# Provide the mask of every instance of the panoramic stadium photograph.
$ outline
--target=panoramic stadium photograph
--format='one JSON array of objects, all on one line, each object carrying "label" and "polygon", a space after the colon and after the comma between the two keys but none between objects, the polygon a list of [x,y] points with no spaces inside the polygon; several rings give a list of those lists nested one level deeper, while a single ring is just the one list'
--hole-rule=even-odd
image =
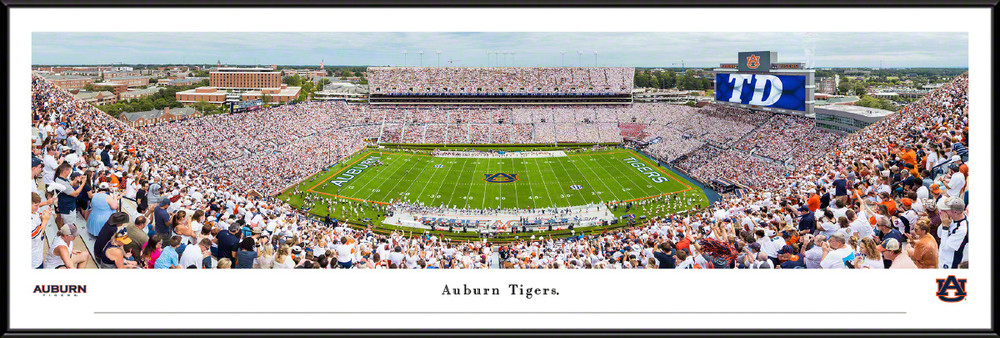
[{"label": "panoramic stadium photograph", "polygon": [[[451,32],[369,33],[33,32],[31,55],[31,269],[965,269],[969,263],[969,49],[967,33],[768,33],[745,37],[722,33],[559,33]],[[161,48],[184,40],[184,51]]]}]

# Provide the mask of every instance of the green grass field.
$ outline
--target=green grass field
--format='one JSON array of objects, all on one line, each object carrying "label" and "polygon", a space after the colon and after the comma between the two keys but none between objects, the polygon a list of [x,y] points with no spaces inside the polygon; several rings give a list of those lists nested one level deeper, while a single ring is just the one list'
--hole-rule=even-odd
[{"label": "green grass field", "polygon": [[[395,198],[437,206],[443,204],[465,208],[529,208],[560,207],[605,202],[636,202],[655,197],[679,193],[708,202],[702,190],[652,161],[630,150],[620,149],[594,152],[570,153],[565,157],[525,158],[455,158],[433,157],[426,152],[413,153],[381,149],[366,149],[337,165],[306,180],[297,186],[298,190],[334,201],[351,201],[373,204],[391,203]],[[301,197],[286,193],[278,197],[296,206],[301,206]],[[325,207],[316,207],[310,212],[324,217],[327,213]],[[378,225],[377,212],[365,212],[364,216],[371,217]],[[332,215],[339,218],[345,215],[339,210]],[[641,208],[637,206],[630,212],[638,214]],[[373,165],[375,160],[381,161],[384,165]],[[615,214],[625,214],[626,210],[617,210]],[[507,181],[503,183],[488,182],[491,176],[493,181]]]}]

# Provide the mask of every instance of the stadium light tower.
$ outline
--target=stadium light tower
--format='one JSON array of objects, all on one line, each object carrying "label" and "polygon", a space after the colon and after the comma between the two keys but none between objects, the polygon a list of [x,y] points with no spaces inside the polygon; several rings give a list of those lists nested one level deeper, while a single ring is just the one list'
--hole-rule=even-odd
[{"label": "stadium light tower", "polygon": [[403,67],[407,66],[406,65],[406,56],[408,53],[408,52],[404,50],[403,52],[402,50],[402,53],[404,57]]},{"label": "stadium light tower", "polygon": [[561,57],[561,66],[564,67],[565,67],[565,55],[566,51],[560,51]]},{"label": "stadium light tower", "polygon": [[595,62],[594,66],[597,67],[598,65],[598,60],[597,55],[598,57],[598,53],[597,51],[593,51],[594,56],[595,60]]},{"label": "stadium light tower", "polygon": [[580,50],[577,51],[578,55],[578,67],[582,66],[582,56],[583,52]]},{"label": "stadium light tower", "polygon": [[436,51],[437,57],[437,67],[440,67],[440,59],[441,51],[439,50]]},{"label": "stadium light tower", "polygon": [[511,54],[511,66],[516,66],[516,63],[514,57],[516,53],[516,52],[511,51],[513,52],[509,53]]},{"label": "stadium light tower", "polygon": [[422,68],[422,57],[424,53],[424,51],[419,51],[417,52],[420,56],[420,65]]}]

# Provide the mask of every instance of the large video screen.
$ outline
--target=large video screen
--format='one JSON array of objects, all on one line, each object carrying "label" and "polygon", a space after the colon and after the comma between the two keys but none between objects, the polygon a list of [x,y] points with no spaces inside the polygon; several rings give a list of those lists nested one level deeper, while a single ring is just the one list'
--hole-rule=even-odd
[{"label": "large video screen", "polygon": [[716,100],[729,102],[800,111],[805,111],[806,85],[806,76],[758,74],[726,73],[717,73],[716,78]]}]

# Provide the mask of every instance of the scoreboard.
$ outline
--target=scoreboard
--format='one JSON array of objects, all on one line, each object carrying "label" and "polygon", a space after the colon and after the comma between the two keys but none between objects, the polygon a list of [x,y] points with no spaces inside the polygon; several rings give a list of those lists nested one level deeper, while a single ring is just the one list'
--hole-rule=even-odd
[{"label": "scoreboard", "polygon": [[806,69],[804,63],[777,63],[777,52],[763,51],[739,52],[737,63],[725,63],[713,70],[715,74],[715,102],[719,104],[802,116],[813,113],[814,97],[814,70]]},{"label": "scoreboard", "polygon": [[231,105],[231,112],[235,113],[258,110],[262,107],[262,100],[258,99],[256,100],[251,100],[232,102]]}]

